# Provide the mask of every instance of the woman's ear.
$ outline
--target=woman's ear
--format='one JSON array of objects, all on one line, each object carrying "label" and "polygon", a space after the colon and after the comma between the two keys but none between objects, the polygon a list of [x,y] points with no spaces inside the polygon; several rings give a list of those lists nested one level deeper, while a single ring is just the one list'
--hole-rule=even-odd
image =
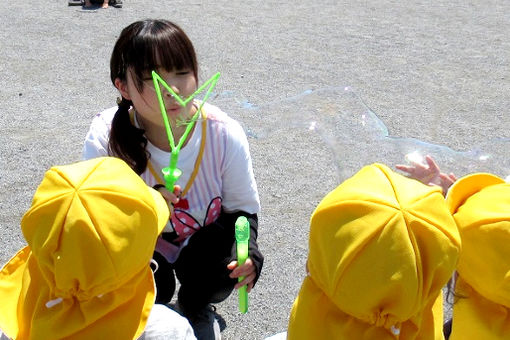
[{"label": "woman's ear", "polygon": [[116,78],[114,82],[115,87],[117,88],[122,97],[128,100],[131,100],[128,90],[127,81],[124,81],[119,78]]}]

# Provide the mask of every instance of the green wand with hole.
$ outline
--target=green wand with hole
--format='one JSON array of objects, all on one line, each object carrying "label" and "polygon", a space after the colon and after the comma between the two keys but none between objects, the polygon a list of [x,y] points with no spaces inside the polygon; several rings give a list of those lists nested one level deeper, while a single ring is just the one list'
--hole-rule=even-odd
[{"label": "green wand with hole", "polygon": [[[203,105],[211,94],[220,76],[219,72],[212,77],[187,98],[183,99],[153,70],[151,73],[160,108],[161,113],[168,139],[171,151],[169,166],[162,169],[163,177],[165,181],[165,187],[171,192],[173,192],[174,185],[181,175],[182,171],[177,166],[179,154],[181,148],[199,117]],[[168,91],[181,107],[185,107],[194,97],[205,89],[209,84],[209,87],[201,103],[196,112],[188,123],[184,132],[177,144],[174,139],[172,129],[167,117],[166,110],[160,86],[160,84]]]},{"label": "green wand with hole", "polygon": [[[238,267],[244,264],[248,257],[248,247],[250,235],[250,226],[248,221],[245,216],[241,216],[237,218],[235,225],[235,232],[237,255]],[[245,314],[248,310],[248,301],[247,284],[239,288],[239,309],[241,313]],[[245,277],[243,276],[238,278],[238,282],[241,282]]]}]

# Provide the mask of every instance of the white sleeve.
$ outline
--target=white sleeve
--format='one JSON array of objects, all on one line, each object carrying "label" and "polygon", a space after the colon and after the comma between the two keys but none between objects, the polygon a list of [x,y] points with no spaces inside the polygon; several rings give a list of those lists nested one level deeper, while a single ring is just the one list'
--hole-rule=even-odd
[{"label": "white sleeve", "polygon": [[99,157],[108,156],[108,143],[111,126],[111,122],[116,111],[116,108],[111,108],[104,111],[94,117],[85,139],[82,158],[86,160]]},{"label": "white sleeve", "polygon": [[160,304],[155,304],[152,309],[148,319],[148,321],[143,334],[137,339],[140,340],[196,340],[193,330],[188,321],[188,320],[176,312],[165,306]]},{"label": "white sleeve", "polygon": [[223,201],[222,204],[227,212],[242,210],[252,214],[260,212],[260,204],[259,197],[254,175],[247,137],[241,125],[233,119],[228,128],[228,134],[226,158],[222,181],[223,185],[222,192]]}]

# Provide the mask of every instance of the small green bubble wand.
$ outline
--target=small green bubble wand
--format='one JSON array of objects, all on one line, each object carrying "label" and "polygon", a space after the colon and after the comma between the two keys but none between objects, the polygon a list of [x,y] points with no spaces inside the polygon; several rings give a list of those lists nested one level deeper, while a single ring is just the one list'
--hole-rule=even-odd
[{"label": "small green bubble wand", "polygon": [[[214,75],[186,99],[182,99],[153,69],[152,73],[152,77],[166,131],[171,151],[169,166],[162,169],[163,177],[165,181],[165,187],[171,192],[173,192],[173,187],[183,172],[177,168],[177,164],[180,150],[200,115],[203,105],[209,97],[217,83],[220,73],[218,72]],[[169,123],[164,102],[161,91],[160,84],[167,90],[178,103],[180,106],[185,107],[197,95],[205,89],[209,84],[209,87],[197,111],[188,123],[183,134],[176,145],[173,135],[172,129]]]},{"label": "small green bubble wand", "polygon": [[[237,255],[238,267],[244,264],[248,257],[248,247],[250,235],[250,226],[248,221],[245,216],[241,216],[237,218],[235,225],[235,232]],[[239,309],[241,313],[245,314],[248,310],[248,300],[247,285],[243,285],[243,286],[239,288]],[[245,277],[243,276],[238,278],[238,282],[241,282]]]}]

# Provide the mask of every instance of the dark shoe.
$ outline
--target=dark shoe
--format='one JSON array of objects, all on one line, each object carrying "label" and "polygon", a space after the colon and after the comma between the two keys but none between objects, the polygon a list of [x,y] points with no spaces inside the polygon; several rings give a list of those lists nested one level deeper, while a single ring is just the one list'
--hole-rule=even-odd
[{"label": "dark shoe", "polygon": [[192,315],[185,315],[190,323],[198,340],[221,340],[221,333],[219,324],[216,319],[215,314],[216,308],[209,304],[198,312]]},{"label": "dark shoe", "polygon": [[81,0],[68,0],[68,6],[81,6],[85,3]]}]

